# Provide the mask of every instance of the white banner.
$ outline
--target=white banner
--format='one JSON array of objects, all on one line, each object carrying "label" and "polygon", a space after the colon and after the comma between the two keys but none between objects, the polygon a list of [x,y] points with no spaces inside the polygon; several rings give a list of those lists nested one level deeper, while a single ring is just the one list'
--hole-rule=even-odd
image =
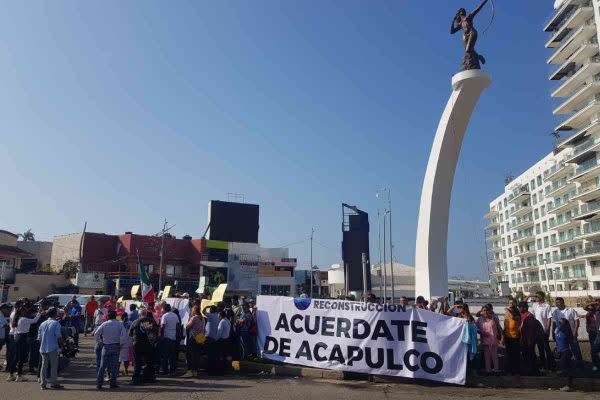
[{"label": "white banner", "polygon": [[466,348],[462,340],[465,320],[413,308],[402,309],[401,306],[333,300],[271,296],[257,296],[257,316],[259,349],[263,358],[284,362],[320,368],[413,378],[419,378],[464,385],[466,377]]}]

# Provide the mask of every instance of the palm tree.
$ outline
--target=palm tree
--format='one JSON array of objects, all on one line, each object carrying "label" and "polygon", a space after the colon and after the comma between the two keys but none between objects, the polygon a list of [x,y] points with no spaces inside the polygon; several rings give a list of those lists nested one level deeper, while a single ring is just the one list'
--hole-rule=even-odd
[{"label": "palm tree", "polygon": [[22,234],[20,234],[20,235],[23,241],[35,241],[35,236],[31,229],[29,229]]}]

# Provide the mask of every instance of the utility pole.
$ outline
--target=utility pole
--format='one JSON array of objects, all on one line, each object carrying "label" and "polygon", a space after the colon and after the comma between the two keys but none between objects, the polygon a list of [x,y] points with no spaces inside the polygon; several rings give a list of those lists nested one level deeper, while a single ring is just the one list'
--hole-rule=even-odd
[{"label": "utility pole", "polygon": [[362,252],[362,263],[363,283],[363,303],[367,301],[366,295],[367,297],[367,262],[366,253]]},{"label": "utility pole", "polygon": [[394,278],[393,255],[392,232],[392,219],[391,196],[391,190],[392,189],[388,188],[388,197],[389,219],[389,239],[390,261],[391,285],[392,285],[391,292],[391,303],[394,304],[395,295],[394,288]]},{"label": "utility pole", "polygon": [[386,303],[387,299],[387,273],[386,268],[387,270],[386,263],[386,222],[387,210],[384,210],[383,223],[383,263],[379,266],[382,268],[383,274],[383,287],[384,285],[383,294],[383,300],[384,304]]},{"label": "utility pole", "polygon": [[311,296],[309,297],[313,298],[313,281],[314,277],[313,268],[313,244],[314,228],[311,228],[310,245],[310,269],[309,267],[310,275],[310,292]]},{"label": "utility pole", "polygon": [[165,217],[163,228],[161,232],[161,240],[160,255],[159,274],[159,278],[158,291],[162,291],[162,281],[163,269],[164,251],[165,235],[167,232],[167,221]]},{"label": "utility pole", "polygon": [[380,274],[379,281],[379,297],[381,297],[383,292],[382,291],[382,279],[381,260],[382,262],[381,255],[381,223],[380,212],[379,207],[377,211],[378,219],[378,243],[379,263],[380,268],[379,273]]}]

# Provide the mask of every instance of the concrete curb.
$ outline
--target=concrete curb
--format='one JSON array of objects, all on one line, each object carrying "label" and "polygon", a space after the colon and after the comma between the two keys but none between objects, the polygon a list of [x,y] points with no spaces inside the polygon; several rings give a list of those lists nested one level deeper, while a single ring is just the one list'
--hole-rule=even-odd
[{"label": "concrete curb", "polygon": [[[247,361],[233,362],[233,369],[240,372],[249,373],[261,373],[279,376],[288,376],[336,380],[365,380],[375,383],[406,384],[429,386],[449,386],[445,384],[426,380],[363,374],[349,373],[341,371],[319,369],[292,365],[262,363]],[[473,377],[468,379],[466,387],[539,389],[546,390],[558,390],[569,385],[572,391],[596,392],[600,390],[600,379],[586,378],[550,377],[528,376],[495,376],[491,377]]]}]

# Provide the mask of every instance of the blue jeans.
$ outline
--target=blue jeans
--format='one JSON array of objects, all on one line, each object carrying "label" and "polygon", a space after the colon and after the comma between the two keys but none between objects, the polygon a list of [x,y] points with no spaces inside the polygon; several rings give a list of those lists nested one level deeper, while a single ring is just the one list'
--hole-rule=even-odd
[{"label": "blue jeans", "polygon": [[102,346],[98,343],[96,343],[94,349],[95,354],[96,358],[96,370],[98,371],[100,367],[102,355]]},{"label": "blue jeans", "polygon": [[119,344],[105,344],[102,348],[100,368],[98,370],[96,383],[98,387],[101,387],[104,379],[104,374],[107,369],[109,373],[110,382],[109,380],[111,386],[116,385],[119,363],[118,365],[119,351]]}]

